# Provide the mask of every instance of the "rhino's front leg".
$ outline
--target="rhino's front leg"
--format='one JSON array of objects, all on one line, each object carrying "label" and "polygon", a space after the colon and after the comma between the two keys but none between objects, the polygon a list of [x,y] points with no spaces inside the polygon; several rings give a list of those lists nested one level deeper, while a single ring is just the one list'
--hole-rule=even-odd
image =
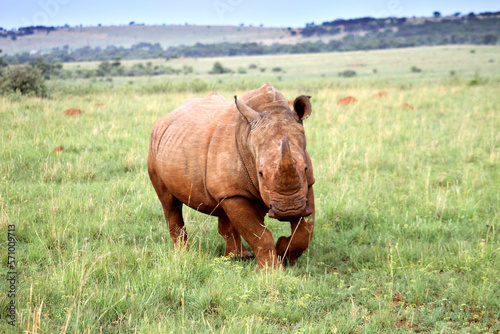
[{"label": "rhino's front leg", "polygon": [[245,248],[245,247],[242,243],[240,235],[231,223],[227,217],[219,217],[218,222],[218,230],[219,232],[226,242],[226,249],[225,256],[232,257],[252,258],[253,254]]},{"label": "rhino's front leg", "polygon": [[251,247],[256,257],[259,268],[278,268],[282,266],[278,260],[273,238],[271,233],[264,224],[265,208],[247,199],[240,197],[235,197],[222,200],[221,205],[232,224],[238,232],[248,243]]},{"label": "rhino's front leg", "polygon": [[312,215],[306,218],[301,218],[297,220],[293,220],[290,222],[291,226],[291,236],[287,237],[282,236],[277,240],[276,246],[277,254],[282,261],[294,264],[305,250],[308,248],[313,235],[315,211],[313,190],[311,186],[308,193],[308,204],[312,211]]}]

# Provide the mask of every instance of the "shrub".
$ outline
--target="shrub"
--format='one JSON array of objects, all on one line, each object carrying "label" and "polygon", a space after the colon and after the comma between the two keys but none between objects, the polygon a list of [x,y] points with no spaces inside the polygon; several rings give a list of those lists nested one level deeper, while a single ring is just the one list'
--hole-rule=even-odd
[{"label": "shrub", "polygon": [[266,68],[260,68],[261,73],[262,72],[265,72],[266,70]]},{"label": "shrub", "polygon": [[208,73],[211,74],[220,74],[233,72],[230,69],[226,68],[223,67],[221,63],[217,61],[217,62],[214,63],[213,66],[212,70]]},{"label": "shrub", "polygon": [[31,66],[37,68],[41,71],[43,77],[47,80],[53,75],[54,76],[60,76],[62,72],[63,67],[61,63],[55,64],[48,63],[44,58],[40,56],[30,63]]},{"label": "shrub", "polygon": [[346,70],[344,71],[339,73],[339,76],[346,77],[352,77],[356,76],[357,73],[353,70]]},{"label": "shrub", "polygon": [[[4,58],[5,57],[0,56],[0,70],[5,67],[8,67],[8,63],[7,62]],[[1,55],[2,51],[0,48],[0,53]]]},{"label": "shrub", "polygon": [[247,70],[243,67],[239,67],[237,71],[239,74],[246,74],[247,72]]},{"label": "shrub", "polygon": [[474,78],[470,80],[467,83],[468,86],[475,86],[480,84],[480,79],[478,78]]},{"label": "shrub", "polygon": [[275,67],[271,70],[274,72],[281,72],[282,70],[282,68],[280,67]]},{"label": "shrub", "polygon": [[250,69],[257,69],[257,65],[255,64],[251,64],[247,67]]},{"label": "shrub", "polygon": [[492,33],[487,33],[482,36],[481,39],[482,44],[491,45],[495,45],[498,39],[498,37],[496,34]]},{"label": "shrub", "polygon": [[416,66],[412,66],[411,69],[412,72],[414,73],[418,73],[422,72],[422,70]]},{"label": "shrub", "polygon": [[24,65],[16,66],[7,68],[3,74],[0,84],[0,91],[3,93],[18,92],[24,95],[47,96],[47,88],[41,70],[28,64]]},{"label": "shrub", "polygon": [[187,75],[188,74],[190,74],[194,72],[193,68],[192,66],[184,65],[183,68],[183,73]]}]

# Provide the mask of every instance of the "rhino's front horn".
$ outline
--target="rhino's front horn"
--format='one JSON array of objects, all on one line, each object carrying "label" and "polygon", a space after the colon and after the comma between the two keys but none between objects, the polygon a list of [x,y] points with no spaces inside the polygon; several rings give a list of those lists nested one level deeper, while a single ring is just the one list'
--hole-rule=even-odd
[{"label": "rhino's front horn", "polygon": [[280,166],[283,165],[293,165],[293,158],[291,152],[290,146],[289,145],[289,141],[286,135],[285,135],[282,140],[281,149],[281,159]]},{"label": "rhino's front horn", "polygon": [[281,151],[281,158],[280,163],[278,168],[277,183],[277,190],[282,193],[291,192],[296,192],[300,187],[300,179],[295,167],[288,140],[287,136],[284,136],[282,140]]},{"label": "rhino's front horn", "polygon": [[244,103],[237,99],[237,98],[236,94],[234,97],[236,106],[239,112],[246,118],[249,123],[253,123],[257,121],[261,118],[261,114],[251,108]]}]

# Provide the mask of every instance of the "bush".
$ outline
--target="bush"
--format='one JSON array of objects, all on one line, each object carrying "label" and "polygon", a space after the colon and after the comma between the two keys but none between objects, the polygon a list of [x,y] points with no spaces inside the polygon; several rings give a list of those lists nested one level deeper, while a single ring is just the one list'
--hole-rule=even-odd
[{"label": "bush", "polygon": [[412,72],[414,73],[418,73],[422,72],[422,70],[416,66],[412,66],[411,69]]},{"label": "bush", "polygon": [[184,65],[183,68],[183,73],[187,75],[188,74],[190,74],[194,72],[194,70],[192,66]]},{"label": "bush", "polygon": [[255,64],[251,64],[247,67],[250,69],[257,69],[257,65]]},{"label": "bush", "polygon": [[480,79],[478,78],[474,78],[470,80],[467,83],[468,86],[476,86],[480,84]]},{"label": "bush", "polygon": [[239,74],[246,74],[247,72],[247,70],[243,67],[239,67],[237,71]]},{"label": "bush", "polygon": [[220,74],[233,72],[230,69],[226,68],[223,67],[221,63],[217,61],[218,62],[215,62],[212,69],[209,73],[210,74]]},{"label": "bush", "polygon": [[28,64],[24,65],[16,66],[7,68],[3,74],[0,84],[0,91],[3,93],[13,93],[18,92],[24,95],[47,96],[47,88],[41,70]]},{"label": "bush", "polygon": [[356,76],[357,73],[353,70],[346,70],[344,71],[339,73],[339,76],[346,77],[352,77]]},{"label": "bush", "polygon": [[492,33],[487,33],[482,36],[481,39],[482,44],[491,45],[495,45],[498,39],[498,37],[496,34]]},{"label": "bush", "polygon": [[274,72],[281,72],[282,70],[282,68],[280,67],[275,67],[271,70]]},{"label": "bush", "polygon": [[47,80],[51,78],[51,76],[60,76],[62,72],[63,67],[61,63],[55,64],[48,63],[44,58],[40,56],[30,63],[31,66],[37,68],[41,71],[43,77]]}]

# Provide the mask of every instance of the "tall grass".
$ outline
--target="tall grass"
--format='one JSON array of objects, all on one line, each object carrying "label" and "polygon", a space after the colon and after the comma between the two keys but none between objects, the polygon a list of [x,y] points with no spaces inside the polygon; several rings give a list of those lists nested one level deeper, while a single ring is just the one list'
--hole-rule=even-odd
[{"label": "tall grass", "polygon": [[[235,261],[224,258],[224,242],[217,232],[217,219],[186,209],[184,213],[189,236],[189,249],[174,250],[159,203],[147,175],[146,158],[149,132],[155,121],[189,98],[204,96],[214,89],[229,97],[257,87],[268,78],[249,77],[238,84],[240,77],[228,75],[213,79],[200,76],[170,83],[138,82],[113,88],[107,83],[82,82],[90,90],[54,90],[51,98],[0,97],[0,231],[2,274],[7,274],[7,224],[16,224],[18,273],[17,296],[17,332],[63,333],[166,332],[284,333],[307,332],[495,332],[500,330],[498,229],[500,201],[499,72],[488,72],[488,80],[478,85],[468,85],[466,76],[457,81],[449,80],[448,73],[434,77],[424,70],[412,85],[402,72],[392,80],[385,76],[349,79],[313,77],[300,81],[286,76],[272,83],[290,99],[306,90],[313,95],[313,114],[305,124],[316,179],[317,217],[313,243],[296,265],[279,272],[255,271],[256,261]],[[7,282],[0,280],[0,331],[12,330],[5,320]],[[269,219],[267,223],[276,238],[290,233],[288,225]],[[426,50],[458,67],[460,59],[430,47]],[[339,107],[335,101],[350,94],[358,99],[358,103]],[[70,117],[62,115],[67,108],[80,108],[84,113]],[[207,83],[198,91],[191,86],[196,80]],[[388,92],[386,98],[373,97],[381,88]],[[275,60],[259,59],[269,69]],[[387,56],[397,57],[402,50],[388,51]],[[53,151],[61,144],[63,152]]]}]

